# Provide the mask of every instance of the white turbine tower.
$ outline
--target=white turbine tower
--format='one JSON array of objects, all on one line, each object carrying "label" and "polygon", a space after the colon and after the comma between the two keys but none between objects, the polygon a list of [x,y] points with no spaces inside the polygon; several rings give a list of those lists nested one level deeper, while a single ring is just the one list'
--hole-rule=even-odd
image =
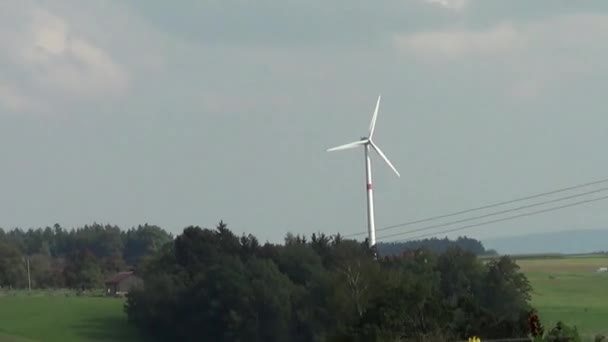
[{"label": "white turbine tower", "polygon": [[367,186],[367,211],[368,227],[369,243],[370,247],[375,246],[376,242],[375,232],[374,209],[373,196],[370,151],[370,147],[375,150],[394,172],[400,177],[400,174],[377,145],[373,141],[373,137],[381,96],[379,96],[371,122],[368,137],[363,137],[358,141],[328,149],[327,152],[355,148],[360,146],[364,147],[365,157],[366,182]]}]

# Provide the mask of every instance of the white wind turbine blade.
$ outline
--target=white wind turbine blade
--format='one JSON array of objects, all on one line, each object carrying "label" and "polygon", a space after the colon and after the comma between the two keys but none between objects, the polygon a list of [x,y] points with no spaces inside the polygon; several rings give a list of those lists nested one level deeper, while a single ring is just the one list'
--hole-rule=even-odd
[{"label": "white wind turbine blade", "polygon": [[400,176],[400,174],[399,173],[389,160],[380,149],[374,142],[370,140],[370,143],[373,148],[382,158],[397,175],[399,178]]},{"label": "white wind turbine blade", "polygon": [[367,140],[362,140],[358,141],[342,145],[332,148],[328,149],[327,152],[349,149],[354,148],[359,146],[364,145],[367,143]]},{"label": "white wind turbine blade", "polygon": [[378,114],[379,106],[381,98],[381,95],[379,95],[373,116],[370,125],[368,138],[371,139],[373,135]]}]

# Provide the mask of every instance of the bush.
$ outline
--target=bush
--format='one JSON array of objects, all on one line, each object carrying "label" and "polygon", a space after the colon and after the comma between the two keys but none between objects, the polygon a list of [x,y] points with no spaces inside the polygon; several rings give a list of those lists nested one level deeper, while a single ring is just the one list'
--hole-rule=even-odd
[{"label": "bush", "polygon": [[580,342],[581,338],[576,327],[570,327],[563,323],[564,322],[559,321],[554,328],[551,329],[543,341],[550,342]]}]

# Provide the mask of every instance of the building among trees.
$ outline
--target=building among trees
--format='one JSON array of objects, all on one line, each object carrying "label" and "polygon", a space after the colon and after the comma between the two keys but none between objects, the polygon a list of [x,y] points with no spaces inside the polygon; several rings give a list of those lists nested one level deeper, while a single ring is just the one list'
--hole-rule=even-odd
[{"label": "building among trees", "polygon": [[142,284],[142,280],[133,273],[134,272],[128,271],[130,272],[120,272],[116,274],[109,279],[105,282],[106,288],[106,293],[110,296],[119,296],[126,295],[133,287],[138,286]]}]

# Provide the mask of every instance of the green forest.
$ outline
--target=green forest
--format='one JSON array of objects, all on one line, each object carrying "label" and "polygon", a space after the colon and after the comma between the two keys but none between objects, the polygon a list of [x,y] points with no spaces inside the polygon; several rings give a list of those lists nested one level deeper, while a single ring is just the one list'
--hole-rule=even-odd
[{"label": "green forest", "polygon": [[101,288],[108,276],[120,271],[137,269],[149,258],[156,254],[164,245],[173,240],[173,236],[157,226],[145,225],[123,230],[116,226],[95,224],[73,229],[65,229],[56,224],[52,227],[25,230],[15,229],[8,231],[0,229],[0,287],[23,288],[28,287],[27,267],[29,263],[31,278],[31,287],[36,288],[59,288],[88,289]]},{"label": "green forest", "polygon": [[56,225],[42,229],[0,231],[0,285],[4,288],[24,288],[28,287],[27,266],[29,262],[32,288],[72,288],[80,291],[101,288],[106,278],[119,271],[132,270],[143,279],[143,286],[131,290],[126,299],[124,307],[129,323],[137,327],[146,340],[215,341],[454,341],[476,336],[483,339],[534,337],[543,341],[559,341],[558,336],[576,334],[563,324],[545,330],[530,303],[532,288],[514,260],[507,256],[484,258],[478,256],[496,253],[485,250],[479,241],[464,237],[456,240],[434,239],[404,243],[378,244],[377,250],[369,247],[367,243],[343,238],[339,235],[312,234],[309,238],[288,233],[282,244],[261,243],[252,235],[237,236],[221,221],[214,230],[191,226],[175,237],[159,227],[145,224],[125,231],[116,226],[96,224],[69,230]]}]

